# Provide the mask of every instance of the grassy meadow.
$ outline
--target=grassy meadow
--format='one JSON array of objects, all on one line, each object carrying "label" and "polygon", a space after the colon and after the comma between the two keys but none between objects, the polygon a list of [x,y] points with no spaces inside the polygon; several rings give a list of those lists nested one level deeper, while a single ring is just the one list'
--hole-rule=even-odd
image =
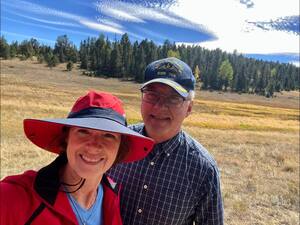
[{"label": "grassy meadow", "polygon": [[[216,160],[220,168],[225,212],[225,224],[232,225],[295,225],[299,223],[299,92],[285,92],[269,99],[264,97],[244,94],[210,92],[197,90],[193,113],[184,121],[184,128],[210,151]],[[141,121],[139,84],[111,79],[87,77],[80,75],[82,71],[75,69],[68,73],[63,65],[50,69],[34,61],[23,61],[15,60],[1,60],[1,178],[30,169],[38,169],[52,160],[56,155],[40,150],[28,141],[23,133],[22,122],[24,118],[48,118],[65,117],[76,99],[88,90],[93,89],[112,92],[123,100],[129,124]]]}]

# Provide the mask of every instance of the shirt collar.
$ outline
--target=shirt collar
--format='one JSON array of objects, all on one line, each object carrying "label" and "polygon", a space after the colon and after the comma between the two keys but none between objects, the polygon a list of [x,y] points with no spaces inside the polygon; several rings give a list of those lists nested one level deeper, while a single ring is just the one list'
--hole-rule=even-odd
[{"label": "shirt collar", "polygon": [[[155,149],[156,150],[151,152],[159,152],[159,153],[163,152],[167,154],[171,154],[172,151],[176,149],[181,142],[183,134],[183,132],[181,129],[178,133],[172,138],[163,142],[157,144],[156,143],[154,147]],[[147,136],[146,130],[144,125],[141,131],[141,135],[142,134],[145,136]]]}]

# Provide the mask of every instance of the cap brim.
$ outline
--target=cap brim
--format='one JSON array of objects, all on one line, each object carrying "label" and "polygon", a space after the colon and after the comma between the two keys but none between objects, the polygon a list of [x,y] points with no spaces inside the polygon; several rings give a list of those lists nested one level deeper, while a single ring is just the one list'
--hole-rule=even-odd
[{"label": "cap brim", "polygon": [[104,118],[69,118],[67,119],[46,119],[42,120],[34,119],[25,119],[23,123],[26,136],[30,141],[41,148],[51,152],[59,154],[62,150],[61,146],[62,142],[63,134],[63,127],[67,126],[74,127],[81,127],[91,129],[106,131],[118,133],[127,136],[129,144],[129,151],[125,158],[121,162],[130,162],[139,160],[144,158],[151,150],[153,148],[154,142],[152,139],[146,137],[115,121]]},{"label": "cap brim", "polygon": [[176,82],[169,79],[161,78],[156,78],[158,79],[153,79],[143,84],[141,88],[143,88],[149,85],[149,84],[156,83],[161,83],[169,86],[175,90],[178,94],[185,98],[188,97],[188,91],[186,89]]}]

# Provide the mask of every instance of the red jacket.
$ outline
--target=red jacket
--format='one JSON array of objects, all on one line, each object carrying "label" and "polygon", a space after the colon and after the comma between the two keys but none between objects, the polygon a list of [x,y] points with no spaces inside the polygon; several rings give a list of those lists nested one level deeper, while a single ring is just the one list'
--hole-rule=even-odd
[{"label": "red jacket", "polygon": [[[69,202],[68,198],[65,192],[61,191],[61,186],[58,175],[60,167],[66,162],[62,157],[58,157],[57,159],[47,166],[37,172],[33,171],[26,171],[24,174],[6,177],[5,179],[0,182],[0,224],[3,225],[59,225],[78,225],[76,217]],[[103,203],[103,219],[104,225],[121,225],[122,223],[120,213],[120,200],[118,192],[118,186],[113,183],[110,179],[103,175],[102,182],[104,192]]]}]

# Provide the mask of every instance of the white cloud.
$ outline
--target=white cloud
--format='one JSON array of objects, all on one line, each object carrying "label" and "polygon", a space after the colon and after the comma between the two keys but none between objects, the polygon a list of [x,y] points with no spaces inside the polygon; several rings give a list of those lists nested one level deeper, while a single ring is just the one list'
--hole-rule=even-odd
[{"label": "white cloud", "polygon": [[38,24],[29,22],[22,21],[9,18],[5,17],[0,18],[3,19],[9,20],[14,22],[23,24],[32,26],[39,27],[47,29],[61,31],[65,33],[66,32],[73,33],[85,36],[94,36],[95,34],[84,32],[78,31],[75,29],[67,29],[59,28],[51,26]]},{"label": "white cloud", "polygon": [[169,24],[174,26],[192,29],[204,32],[209,32],[206,27],[196,22],[191,21],[187,21],[183,18],[179,17],[168,10],[157,8],[149,8],[136,4],[128,3],[117,1],[109,1],[103,0],[105,1],[98,2],[96,8],[100,13],[118,20],[122,21],[140,23],[144,23],[148,20],[155,21],[161,23]]},{"label": "white cloud", "polygon": [[119,24],[113,21],[108,19],[104,19],[99,16],[96,18],[97,21],[101,23],[115,28],[119,28],[120,29],[124,27]]},{"label": "white cloud", "polygon": [[248,33],[241,33],[220,37],[218,40],[209,42],[202,42],[200,45],[210,49],[214,49],[217,47],[230,52],[237,50],[238,52],[251,54],[252,53],[260,54],[281,53],[294,53],[299,51],[299,36],[280,31],[266,31],[257,29]]},{"label": "white cloud", "polygon": [[245,53],[294,53],[299,51],[299,36],[295,34],[282,31],[265,31],[246,22],[249,21],[256,21],[276,19],[276,18],[285,16],[298,15],[299,4],[297,0],[278,0],[274,1],[268,0],[261,0],[253,1],[254,5],[252,8],[247,8],[237,0],[179,0],[177,5],[170,7],[171,11],[178,15],[188,19],[196,23],[202,23],[216,34],[217,40],[201,43],[201,45],[210,49],[220,48],[223,50],[231,52],[236,49],[238,52]]},{"label": "white cloud", "polygon": [[79,22],[84,25],[94,30],[96,30],[108,32],[120,34],[122,34],[125,32],[121,30],[104,24],[97,23],[87,20],[80,20]]},{"label": "white cloud", "polygon": [[9,2],[4,3],[7,4],[9,6],[18,10],[21,10],[27,12],[31,12],[36,14],[45,15],[49,15],[59,17],[76,21],[77,21],[83,18],[81,17],[71,13],[64,12],[59,10],[53,9],[39,5],[39,4],[32,3],[20,0],[13,0]]},{"label": "white cloud", "polygon": [[104,24],[98,23],[93,22],[86,18],[78,15],[46,7],[40,5],[19,0],[13,0],[13,1],[6,3],[9,6],[16,9],[43,15],[47,15],[57,17],[74,21],[87,27],[95,30],[100,31],[99,30],[107,32],[117,33],[119,34],[124,32],[117,28],[111,27],[113,26],[108,26]]},{"label": "white cloud", "polygon": [[79,25],[74,23],[68,22],[64,22],[51,20],[47,19],[47,20],[25,15],[23,14],[17,13],[11,10],[4,9],[4,11],[6,11],[12,14],[25,18],[39,22],[49,24],[65,26],[78,27],[79,27]]},{"label": "white cloud", "polygon": [[138,18],[139,17],[134,16],[129,13],[125,12],[121,10],[111,8],[107,8],[107,11],[104,13],[108,14],[113,17],[119,20],[129,21],[132,22],[141,23],[145,22],[143,20]]},{"label": "white cloud", "polygon": [[257,0],[255,1],[254,2],[254,7],[252,11],[253,18],[258,20],[265,19],[273,19],[279,17],[295,15],[299,15],[299,1],[297,0]]}]

